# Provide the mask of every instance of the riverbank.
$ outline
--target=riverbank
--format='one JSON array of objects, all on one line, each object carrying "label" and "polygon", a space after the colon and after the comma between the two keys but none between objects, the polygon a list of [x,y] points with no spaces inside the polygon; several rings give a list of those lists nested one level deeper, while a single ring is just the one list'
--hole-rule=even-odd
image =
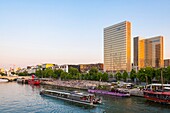
[{"label": "riverbank", "polygon": [[[112,84],[111,83],[105,82],[94,81],[84,80],[70,80],[66,81],[58,80],[50,80],[46,81],[42,81],[41,84],[46,85],[50,85],[56,87],[61,87],[66,88],[77,89],[86,90],[86,91],[90,88],[94,88],[99,86],[100,85],[108,86]],[[132,88],[134,89],[125,89],[128,90],[131,96],[136,96],[143,97],[143,91],[137,88]]]},{"label": "riverbank", "polygon": [[110,83],[106,82],[93,81],[85,80],[70,80],[66,81],[58,80],[51,80],[49,81],[42,81],[41,84],[48,85],[58,86],[65,87],[69,87],[79,89],[86,89],[86,90],[93,87],[96,87],[100,85],[112,85]]}]

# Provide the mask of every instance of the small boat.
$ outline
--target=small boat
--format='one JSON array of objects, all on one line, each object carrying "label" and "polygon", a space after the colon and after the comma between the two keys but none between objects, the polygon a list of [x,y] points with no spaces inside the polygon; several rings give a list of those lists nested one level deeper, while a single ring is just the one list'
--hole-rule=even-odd
[{"label": "small boat", "polygon": [[28,84],[33,85],[40,85],[40,80],[38,79],[28,79]]},{"label": "small boat", "polygon": [[121,90],[109,91],[103,90],[89,89],[88,88],[88,92],[91,93],[95,93],[107,95],[117,96],[124,97],[129,97],[130,96],[129,92]]},{"label": "small boat", "polygon": [[95,104],[101,103],[101,99],[99,98],[95,98],[95,95],[93,94],[79,92],[75,91],[71,92],[65,91],[61,91],[57,90],[59,91],[51,90],[43,90],[39,93],[42,95],[44,95],[52,97],[59,99],[65,100],[77,103],[86,105],[95,106]]},{"label": "small boat", "polygon": [[150,84],[148,85],[147,85],[144,91],[144,96],[147,100],[160,103],[169,104],[170,104],[170,84]]},{"label": "small boat", "polygon": [[0,79],[0,83],[8,82],[8,80],[6,79]]},{"label": "small boat", "polygon": [[32,79],[28,79],[28,84],[33,85],[40,85],[40,80],[35,77],[37,76],[33,75],[32,74]]}]

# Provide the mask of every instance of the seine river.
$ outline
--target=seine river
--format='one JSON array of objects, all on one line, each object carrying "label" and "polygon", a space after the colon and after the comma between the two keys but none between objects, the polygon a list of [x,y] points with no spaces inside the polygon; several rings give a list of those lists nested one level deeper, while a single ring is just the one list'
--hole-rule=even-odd
[{"label": "seine river", "polygon": [[103,104],[97,107],[93,108],[88,108],[71,103],[61,100],[39,95],[39,93],[42,88],[42,86],[35,86],[25,85],[19,84],[15,82],[10,82],[8,83],[0,83],[0,113],[170,113],[170,105],[164,105],[146,101],[144,98],[136,97],[125,98],[108,96],[102,96],[103,102]]}]

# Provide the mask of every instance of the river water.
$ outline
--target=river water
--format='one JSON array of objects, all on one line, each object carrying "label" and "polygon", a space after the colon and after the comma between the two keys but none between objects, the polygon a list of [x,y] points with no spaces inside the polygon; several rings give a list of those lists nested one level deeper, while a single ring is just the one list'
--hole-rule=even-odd
[{"label": "river water", "polygon": [[170,113],[170,105],[164,105],[152,102],[146,101],[146,99],[139,97],[133,97],[125,98],[109,96],[102,96],[103,103],[100,105],[94,108],[89,108],[75,104],[65,101],[40,95],[39,93],[43,86],[35,86],[25,85],[19,84],[15,82],[10,82],[8,83],[0,83],[0,113]]}]

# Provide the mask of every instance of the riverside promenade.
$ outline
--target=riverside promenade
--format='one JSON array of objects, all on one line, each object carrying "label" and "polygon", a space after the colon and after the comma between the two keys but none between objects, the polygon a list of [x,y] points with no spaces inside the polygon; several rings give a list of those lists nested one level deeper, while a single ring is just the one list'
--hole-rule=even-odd
[{"label": "riverside promenade", "polygon": [[[54,86],[63,87],[78,89],[87,90],[90,88],[99,86],[100,85],[108,86],[112,84],[111,83],[105,82],[94,81],[84,80],[69,80],[65,81],[59,80],[50,80],[48,81],[42,81],[41,84]],[[143,97],[143,91],[138,88],[134,88],[132,89],[127,89],[131,96],[136,96]],[[125,90],[125,88],[121,88],[119,89]]]},{"label": "riverside promenade", "polygon": [[70,80],[66,81],[58,80],[54,80],[52,81],[42,81],[41,83],[43,84],[56,86],[67,87],[81,89],[87,89],[92,87],[96,87],[100,85],[112,85],[110,83],[106,82],[93,81],[85,80]]}]

